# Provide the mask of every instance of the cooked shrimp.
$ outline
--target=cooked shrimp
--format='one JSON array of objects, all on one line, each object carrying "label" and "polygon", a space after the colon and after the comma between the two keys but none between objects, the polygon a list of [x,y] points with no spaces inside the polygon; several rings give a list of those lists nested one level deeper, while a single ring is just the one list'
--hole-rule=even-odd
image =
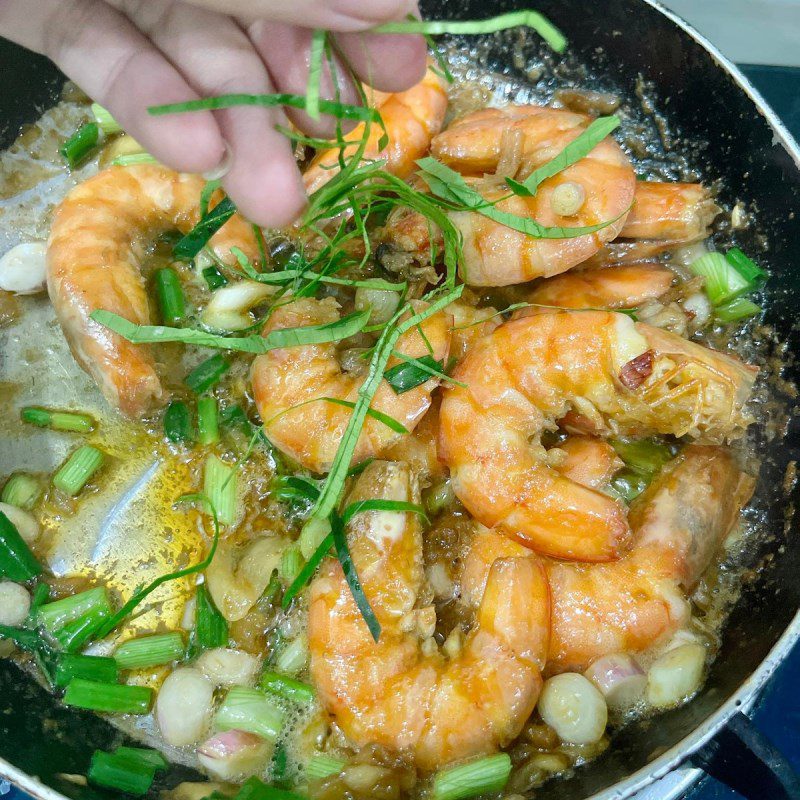
[{"label": "cooked shrimp", "polygon": [[658,298],[668,291],[675,277],[672,271],[656,264],[634,264],[598,269],[578,270],[544,280],[535,287],[528,297],[530,303],[568,308],[623,309],[633,308],[645,301]]},{"label": "cooked shrimp", "polygon": [[447,308],[453,317],[453,324],[451,338],[451,355],[457,362],[461,360],[472,345],[481,338],[493,332],[503,320],[495,308],[487,307],[479,309],[464,303],[453,303]]},{"label": "cooked shrimp", "polygon": [[611,312],[579,311],[540,312],[510,321],[475,344],[452,376],[466,385],[446,389],[440,412],[439,455],[450,468],[453,489],[466,508],[482,524],[499,529],[545,555],[576,560],[603,561],[618,557],[629,543],[630,529],[622,503],[560,475],[548,465],[539,437],[570,410],[590,420],[597,433],[613,432],[639,436],[660,433],[716,442],[740,437],[750,421],[744,407],[758,371],[731,357]]},{"label": "cooked shrimp", "polygon": [[[338,562],[330,558],[311,587],[308,628],[311,674],[321,701],[347,737],[357,745],[375,743],[410,755],[419,768],[428,772],[454,760],[490,753],[509,743],[518,733],[534,708],[542,684],[540,674],[548,647],[550,609],[549,594],[542,564],[534,557],[502,558],[486,564],[485,589],[475,603],[476,623],[459,652],[445,656],[432,639],[436,616],[433,607],[417,607],[424,585],[421,526],[417,515],[385,511],[360,514],[350,526],[347,542],[366,595],[383,629],[378,642],[374,642],[356,606]],[[350,501],[374,497],[420,503],[419,492],[406,464],[374,461],[359,478]]]},{"label": "cooked shrimp", "polygon": [[[416,161],[427,153],[433,136],[441,129],[448,101],[445,85],[442,78],[429,66],[422,81],[407,91],[393,94],[375,93],[372,99],[383,120],[388,143],[384,149],[379,149],[380,140],[384,135],[384,129],[375,123],[371,125],[363,157],[363,161],[386,160],[386,170],[404,179],[412,173]],[[330,180],[339,170],[340,148],[334,148],[318,152],[304,174],[304,182],[309,195]],[[343,149],[347,158],[355,152],[365,133],[365,124],[361,123],[343,137],[345,141],[355,143]]]},{"label": "cooked shrimp", "polygon": [[[631,504],[629,518],[636,537],[632,549],[616,562],[601,564],[547,562],[552,601],[552,627],[547,672],[582,671],[598,657],[615,652],[638,653],[660,645],[688,622],[690,611],[687,595],[713,560],[721,544],[738,520],[739,513],[753,492],[754,480],[740,470],[731,454],[723,448],[691,445],[666,467],[645,492]],[[462,580],[462,591],[468,600],[480,595],[486,579],[485,563],[492,558],[521,557],[525,548],[505,536],[484,529],[475,536],[466,560]]]},{"label": "cooked shrimp", "polygon": [[633,206],[620,233],[621,238],[682,241],[687,242],[708,237],[710,225],[719,212],[719,208],[711,198],[708,189],[701,184],[670,182],[649,182],[639,181],[636,186]]},{"label": "cooked shrimp", "polygon": [[[186,233],[198,222],[200,194],[206,182],[199,176],[182,175],[160,166],[145,165],[130,167],[111,167],[75,187],[56,209],[52,224],[47,256],[48,291],[56,313],[76,360],[94,379],[109,402],[129,416],[141,416],[165,398],[149,347],[130,343],[89,318],[91,313],[99,309],[109,310],[137,324],[151,324],[145,281],[139,269],[147,248],[159,233],[176,231]],[[219,258],[231,262],[230,246],[237,245],[255,259],[258,253],[251,228],[240,217],[233,217],[209,242]]]},{"label": "cooked shrimp", "polygon": [[579,435],[572,435],[556,447],[562,454],[561,459],[554,467],[563,476],[576,483],[592,489],[603,489],[608,487],[611,477],[625,465],[612,446],[601,439]]},{"label": "cooked shrimp", "polygon": [[[582,159],[541,184],[534,198],[511,195],[498,177],[487,180],[471,177],[467,181],[500,210],[549,226],[576,227],[610,223],[595,233],[569,238],[535,238],[471,211],[453,211],[449,216],[464,238],[464,256],[460,266],[463,282],[476,286],[503,286],[561,273],[592,257],[605,243],[619,236],[634,197],[636,178],[627,156],[613,140],[607,137]],[[535,106],[511,106],[501,109],[483,109],[454,122],[449,129],[435,137],[431,147],[433,155],[466,176],[476,176],[496,169],[521,180],[553,157],[585,130],[591,118],[564,110]],[[429,222],[413,211],[401,210],[389,217],[383,243],[393,249],[412,253],[422,261],[430,251]]]},{"label": "cooked shrimp", "polygon": [[[251,372],[254,397],[268,437],[282,451],[308,469],[322,474],[329,470],[350,417],[352,409],[324,400],[330,398],[352,402],[356,402],[364,377],[343,372],[337,359],[335,344],[327,343],[277,349],[256,357]],[[391,417],[411,432],[431,405],[431,393],[439,382],[435,377],[419,386],[398,395],[385,380],[380,383],[370,407]],[[440,311],[410,330],[399,339],[395,348],[398,353],[413,358],[431,355],[438,361],[446,361],[449,349],[451,317]],[[279,308],[273,312],[263,330],[264,336],[271,330],[335,322],[339,317],[338,304],[332,297],[322,300],[302,298]],[[367,416],[354,453],[355,462],[380,454],[401,436],[379,420]],[[426,305],[418,300],[413,307],[420,312]],[[387,366],[402,363],[394,355]]]}]

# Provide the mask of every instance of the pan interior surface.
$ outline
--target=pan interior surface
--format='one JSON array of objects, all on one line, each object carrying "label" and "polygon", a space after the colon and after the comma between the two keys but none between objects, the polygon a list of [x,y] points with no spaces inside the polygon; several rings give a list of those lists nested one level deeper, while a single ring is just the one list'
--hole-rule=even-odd
[{"label": "pan interior surface", "polygon": [[[546,100],[555,88],[573,85],[613,92],[640,110],[644,95],[656,110],[642,113],[641,122],[660,149],[650,167],[662,177],[676,179],[695,173],[709,183],[719,181],[722,204],[731,207],[740,200],[753,212],[758,224],[736,236],[745,251],[760,253],[772,276],[766,291],[766,325],[775,331],[758,346],[773,378],[782,377],[788,387],[800,381],[800,369],[791,356],[800,346],[794,311],[800,304],[800,281],[793,270],[800,257],[800,219],[793,212],[800,207],[800,165],[778,141],[769,122],[733,78],[699,44],[656,9],[640,0],[614,0],[601,4],[569,0],[545,0],[536,6],[565,32],[570,43],[565,66],[533,36],[511,31],[482,38],[474,52],[479,67],[534,86],[532,96]],[[641,720],[625,727],[602,757],[575,771],[570,778],[550,782],[536,792],[536,798],[583,798],[604,793],[623,782],[623,794],[634,788],[633,773],[657,772],[667,765],[662,757],[699,727],[710,725],[720,710],[753,675],[792,622],[800,606],[800,546],[792,513],[799,493],[792,476],[800,445],[793,393],[773,379],[769,390],[783,412],[764,411],[756,433],[756,449],[763,459],[757,489],[748,517],[763,530],[758,549],[747,554],[752,572],[726,624],[721,648],[702,691],[691,703],[651,720]],[[120,744],[121,734],[97,716],[65,709],[9,661],[0,660],[0,757],[67,796],[79,798],[114,796],[58,777],[65,774],[85,774],[92,750]],[[55,100],[60,82],[59,74],[43,60],[0,41],[0,58],[8,84],[0,99],[0,146],[8,146],[23,123],[32,121]],[[426,17],[476,19],[523,7],[519,2],[433,0],[422,4]],[[151,791],[188,779],[186,770],[178,766]]]}]

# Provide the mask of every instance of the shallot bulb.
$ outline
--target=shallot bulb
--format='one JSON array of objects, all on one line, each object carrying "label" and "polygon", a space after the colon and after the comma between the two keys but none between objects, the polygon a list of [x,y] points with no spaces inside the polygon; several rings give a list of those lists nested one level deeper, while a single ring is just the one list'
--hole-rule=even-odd
[{"label": "shallot bulb", "polygon": [[239,781],[263,771],[272,754],[273,744],[254,734],[235,729],[215,734],[198,747],[197,756],[202,766],[221,779],[232,782]]},{"label": "shallot bulb", "polygon": [[630,655],[618,653],[606,655],[593,662],[584,674],[600,691],[609,707],[617,711],[624,711],[636,704],[643,695],[647,682],[647,678],[644,672],[635,660]]}]

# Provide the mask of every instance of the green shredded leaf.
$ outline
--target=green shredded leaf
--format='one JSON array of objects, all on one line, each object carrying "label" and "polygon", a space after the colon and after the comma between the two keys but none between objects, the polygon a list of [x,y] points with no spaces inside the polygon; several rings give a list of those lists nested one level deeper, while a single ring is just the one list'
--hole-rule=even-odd
[{"label": "green shredded leaf", "polygon": [[320,115],[320,83],[323,55],[326,44],[327,35],[325,29],[313,29],[309,57],[309,70],[306,94],[305,112],[312,120],[318,120]]},{"label": "green shredded leaf", "polygon": [[392,354],[403,362],[388,369],[383,375],[396,394],[402,394],[423,384],[432,378],[444,380],[463,387],[464,384],[449,377],[444,370],[444,363],[429,355],[418,358],[413,358],[398,352]]},{"label": "green shredded leaf", "polygon": [[372,30],[378,33],[393,33],[422,34],[433,36],[446,34],[461,35],[487,34],[518,27],[528,27],[536,31],[554,51],[561,53],[566,49],[567,39],[556,26],[540,13],[532,10],[521,10],[506,13],[484,20],[457,21],[447,20],[438,21],[428,20],[414,20],[390,22],[378,26]]},{"label": "green shredded leaf", "polygon": [[206,245],[211,238],[236,212],[236,207],[232,200],[226,195],[217,205],[201,218],[195,227],[178,241],[173,248],[173,255],[177,260],[191,261]]},{"label": "green shredded leaf", "polygon": [[[400,434],[406,434],[410,432],[402,423],[388,415],[373,408],[368,408],[366,415],[384,424],[394,432]],[[353,402],[331,397],[322,397],[321,400],[352,409],[357,405]]]},{"label": "green shredded leaf", "polygon": [[386,511],[408,513],[412,513],[421,517],[423,521],[428,522],[428,518],[423,507],[419,505],[406,501],[395,500],[376,498],[372,498],[351,503],[347,506],[342,514],[341,519],[343,525],[347,525],[357,514],[373,511]]},{"label": "green shredded leaf", "polygon": [[254,335],[243,337],[224,337],[196,329],[161,326],[138,325],[114,313],[102,309],[91,313],[91,318],[133,343],[182,342],[212,348],[259,354],[266,353],[274,349],[332,342],[347,338],[361,331],[369,320],[370,310],[353,313],[333,322],[317,325],[271,330],[267,336]]},{"label": "green shredded leaf", "polygon": [[333,536],[330,532],[322,541],[303,567],[295,579],[285,592],[282,601],[282,607],[284,610],[288,608],[292,601],[304,588],[313,576],[319,565],[331,549],[333,545]]}]

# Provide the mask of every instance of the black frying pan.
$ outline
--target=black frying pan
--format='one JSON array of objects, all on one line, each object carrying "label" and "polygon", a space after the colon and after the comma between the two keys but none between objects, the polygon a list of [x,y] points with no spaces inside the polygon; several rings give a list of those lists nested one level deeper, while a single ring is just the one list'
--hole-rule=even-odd
[{"label": "black frying pan", "polygon": [[[653,82],[657,104],[678,141],[695,143],[688,150],[688,167],[698,169],[706,181],[722,178],[722,202],[731,205],[740,198],[757,212],[758,230],[745,232],[739,242],[747,252],[760,253],[764,241],[768,251],[760,258],[773,274],[766,293],[767,319],[790,354],[800,352],[800,329],[794,324],[800,296],[800,150],[743,76],[699,35],[651,0],[539,0],[537,4],[570,38],[570,60],[587,66],[583,85],[596,84],[632,99],[638,78]],[[800,438],[796,419],[797,399],[778,395],[790,410],[785,431],[768,442],[762,434],[757,445],[764,456],[754,507],[769,535],[752,559],[754,579],[748,583],[725,628],[724,641],[702,692],[692,703],[650,721],[640,721],[623,729],[604,756],[536,792],[537,800],[626,797],[690,760],[735,782],[739,771],[748,779],[740,788],[754,798],[800,797],[800,785],[749,726],[744,715],[770,675],[800,636],[800,531],[792,515],[800,494],[795,485],[783,486],[786,467],[800,455]],[[0,661],[0,773],[40,798],[109,798],[111,794],[62,781],[55,773],[85,773],[92,750],[117,744],[122,735],[95,715],[65,709],[8,661]],[[52,102],[63,79],[48,62],[0,40],[0,73],[4,77],[0,100],[0,146],[9,145],[23,122],[31,121]],[[513,48],[534,60],[546,52],[533,35],[520,46],[517,33],[490,36],[480,65],[514,76]],[[427,17],[481,18],[527,5],[513,0],[431,0],[422,4]],[[152,792],[188,778],[187,770],[177,767]],[[800,367],[789,360],[784,377],[800,383]],[[651,794],[661,800],[680,791],[664,787]],[[653,130],[654,118],[644,116],[644,124]],[[545,96],[553,88],[546,81],[541,88]]]}]

